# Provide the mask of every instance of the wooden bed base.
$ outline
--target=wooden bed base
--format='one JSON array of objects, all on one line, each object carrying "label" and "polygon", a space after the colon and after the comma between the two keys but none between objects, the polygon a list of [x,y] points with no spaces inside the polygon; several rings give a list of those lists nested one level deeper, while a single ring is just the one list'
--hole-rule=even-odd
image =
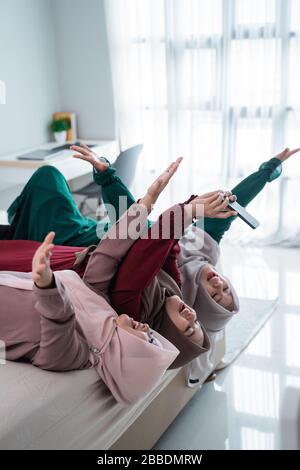
[{"label": "wooden bed base", "polygon": [[188,388],[185,383],[184,371],[181,368],[178,373],[168,385],[150,404],[147,408],[117,441],[112,445],[111,450],[140,450],[151,449],[160,437],[196,392],[199,388]]},{"label": "wooden bed base", "polygon": [[[186,385],[185,372],[182,367],[173,379],[151,403],[144,411],[116,442],[111,446],[110,450],[147,450],[151,449],[181,411],[200,388],[188,388]],[[216,366],[221,360],[224,354],[225,348],[225,343],[224,339],[216,344],[215,358],[214,362]],[[208,375],[204,378],[204,382],[207,377],[212,372],[208,372]]]}]

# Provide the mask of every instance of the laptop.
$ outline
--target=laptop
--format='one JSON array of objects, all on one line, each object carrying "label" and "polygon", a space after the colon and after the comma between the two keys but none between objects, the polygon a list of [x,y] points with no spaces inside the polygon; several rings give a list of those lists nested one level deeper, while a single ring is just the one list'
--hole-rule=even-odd
[{"label": "laptop", "polygon": [[[81,145],[79,144],[81,143],[77,142],[74,144],[65,144],[61,146],[50,149],[41,149],[26,153],[17,157],[18,160],[31,160],[35,161],[36,160],[43,161],[49,159],[53,157],[58,153],[64,150],[68,150],[70,149],[70,145]],[[88,146],[91,148],[96,146],[97,145],[93,144]]]}]

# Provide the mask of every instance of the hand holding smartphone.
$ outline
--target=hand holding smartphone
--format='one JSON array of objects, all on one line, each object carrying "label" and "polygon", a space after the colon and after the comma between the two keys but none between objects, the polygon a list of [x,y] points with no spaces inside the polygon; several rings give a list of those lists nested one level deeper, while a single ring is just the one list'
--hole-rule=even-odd
[{"label": "hand holding smartphone", "polygon": [[[255,218],[242,206],[236,200],[234,201],[230,201],[227,207],[236,212],[238,217],[239,217],[253,229],[256,229],[260,224],[260,222]],[[224,193],[222,198],[228,197],[228,193]]]},{"label": "hand holding smartphone", "polygon": [[227,207],[237,212],[238,216],[239,217],[253,229],[256,229],[260,224],[260,222],[256,219],[248,212],[247,212],[245,208],[240,205],[237,201],[233,201],[235,202],[230,202]]}]

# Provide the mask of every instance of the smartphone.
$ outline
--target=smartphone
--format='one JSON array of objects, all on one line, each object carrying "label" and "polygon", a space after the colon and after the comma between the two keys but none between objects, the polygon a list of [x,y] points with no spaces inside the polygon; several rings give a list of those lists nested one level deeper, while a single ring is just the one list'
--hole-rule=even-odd
[{"label": "smartphone", "polygon": [[260,222],[247,212],[245,208],[235,201],[236,202],[230,202],[228,205],[229,208],[237,212],[238,216],[239,217],[253,229],[256,229],[260,224]]}]

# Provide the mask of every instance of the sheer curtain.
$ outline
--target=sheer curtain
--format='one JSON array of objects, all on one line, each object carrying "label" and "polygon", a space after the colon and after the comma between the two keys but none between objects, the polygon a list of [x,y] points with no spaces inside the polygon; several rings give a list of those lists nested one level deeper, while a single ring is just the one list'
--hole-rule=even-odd
[{"label": "sheer curtain", "polygon": [[[135,192],[140,195],[149,181],[170,161],[181,154],[185,157],[183,166],[164,196],[163,204],[183,199],[191,193],[200,193],[218,187],[229,188],[272,156],[287,146],[300,146],[298,131],[300,120],[300,46],[300,0],[106,0],[106,10],[120,142],[123,148],[141,141],[145,147],[140,162]],[[278,241],[288,237],[292,243],[300,242],[300,220],[295,202],[300,173],[300,156],[286,165],[285,178],[271,184],[249,208],[263,224],[255,234],[242,223],[237,223],[231,234],[233,240],[261,238]]]}]

